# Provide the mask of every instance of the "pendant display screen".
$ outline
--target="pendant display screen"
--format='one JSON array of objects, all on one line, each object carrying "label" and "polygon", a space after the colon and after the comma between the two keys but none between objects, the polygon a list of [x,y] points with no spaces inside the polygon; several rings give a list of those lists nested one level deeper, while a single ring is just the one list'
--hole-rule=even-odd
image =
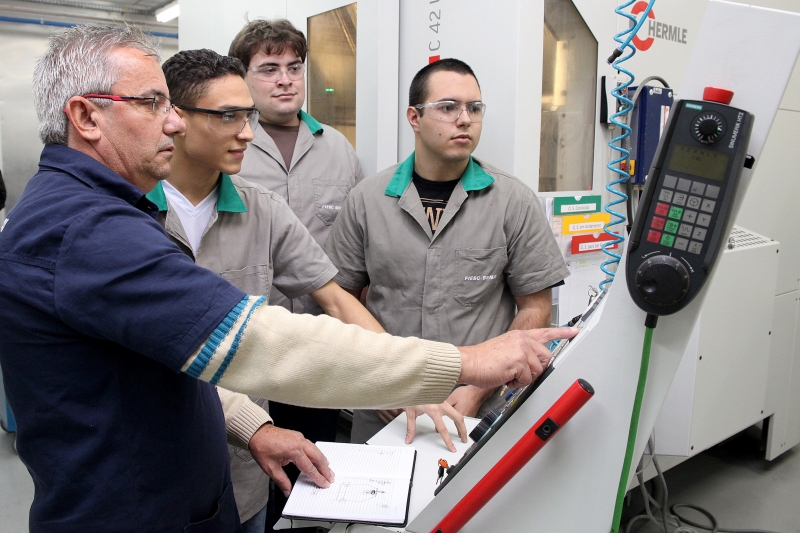
[{"label": "pendant display screen", "polygon": [[688,174],[718,181],[722,181],[725,176],[729,160],[729,156],[725,153],[698,148],[676,143],[669,159],[667,166],[669,170]]}]

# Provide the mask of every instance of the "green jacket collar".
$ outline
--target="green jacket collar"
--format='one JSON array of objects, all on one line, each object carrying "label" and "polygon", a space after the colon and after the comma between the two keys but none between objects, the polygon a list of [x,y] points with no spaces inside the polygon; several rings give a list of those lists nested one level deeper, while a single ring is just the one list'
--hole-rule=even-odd
[{"label": "green jacket collar", "polygon": [[[412,175],[414,167],[414,151],[410,156],[398,166],[393,176],[385,190],[386,196],[401,197],[412,180]],[[461,177],[461,183],[466,192],[481,190],[489,186],[494,182],[494,178],[481,168],[470,155],[469,163]]]},{"label": "green jacket collar", "polygon": [[[238,192],[233,184],[229,175],[222,173],[219,188],[219,194],[217,202],[217,212],[232,212],[234,213],[247,212],[247,209]],[[145,196],[158,207],[159,211],[168,211],[168,206],[162,183],[160,182]]]},{"label": "green jacket collar", "polygon": [[310,115],[301,109],[298,114],[299,118],[307,125],[312,135],[324,131],[320,123]]}]

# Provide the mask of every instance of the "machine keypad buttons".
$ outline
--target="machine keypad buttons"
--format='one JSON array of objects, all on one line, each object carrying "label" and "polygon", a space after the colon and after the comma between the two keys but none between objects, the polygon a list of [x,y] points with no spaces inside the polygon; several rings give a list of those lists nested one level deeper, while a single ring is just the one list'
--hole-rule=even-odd
[{"label": "machine keypad buttons", "polygon": [[691,224],[695,223],[697,217],[697,213],[696,211],[688,210],[688,209],[684,211],[684,214],[682,219],[683,221]]},{"label": "machine keypad buttons", "polygon": [[[659,192],[655,213],[647,237],[647,241],[695,254],[701,254],[708,230],[706,228],[710,225],[717,198],[721,191],[720,187],[666,174],[663,181],[663,186]],[[697,210],[704,211],[699,214]]]},{"label": "machine keypad buttons", "polygon": [[663,201],[664,202],[671,202],[673,197],[673,191],[662,189],[659,195],[659,200]]},{"label": "machine keypad buttons", "polygon": [[693,182],[691,189],[691,193],[699,195],[703,195],[706,187],[706,185],[698,182]]},{"label": "machine keypad buttons", "polygon": [[680,238],[676,238],[674,244],[674,248],[679,250],[686,251],[689,242],[687,239],[678,237]]},{"label": "machine keypad buttons", "polygon": [[681,219],[683,211],[683,209],[679,207],[671,207],[669,210],[668,217],[672,219],[679,220]]},{"label": "machine keypad buttons", "polygon": [[700,209],[709,213],[713,213],[715,206],[716,202],[712,200],[703,200],[702,204]]}]

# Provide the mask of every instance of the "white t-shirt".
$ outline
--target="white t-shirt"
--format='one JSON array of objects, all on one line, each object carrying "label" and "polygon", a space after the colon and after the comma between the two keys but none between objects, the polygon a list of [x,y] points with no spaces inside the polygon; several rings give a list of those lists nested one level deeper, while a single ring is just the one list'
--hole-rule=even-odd
[{"label": "white t-shirt", "polygon": [[164,193],[170,204],[177,214],[193,252],[197,254],[203,234],[216,207],[219,193],[217,187],[204,199],[195,206],[178,190],[164,179],[163,184]]}]

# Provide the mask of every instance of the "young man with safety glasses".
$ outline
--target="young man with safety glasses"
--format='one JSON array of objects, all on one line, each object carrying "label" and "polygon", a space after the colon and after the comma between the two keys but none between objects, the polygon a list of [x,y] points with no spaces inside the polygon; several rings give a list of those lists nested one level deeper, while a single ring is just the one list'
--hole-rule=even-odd
[{"label": "young man with safety glasses", "polygon": [[[323,245],[348,193],[364,176],[357,155],[345,136],[329,125],[321,124],[302,109],[306,97],[304,75],[306,68],[307,42],[305,36],[287,20],[256,20],[247,23],[232,42],[228,54],[241,60],[247,69],[246,81],[260,116],[239,175],[282,196],[294,213],[308,229],[318,244]],[[301,431],[311,440],[334,440],[338,424],[338,410],[312,409],[271,402],[270,412],[279,425]],[[292,297],[273,290],[269,303],[281,305],[294,313],[319,314],[323,311],[310,297]],[[292,479],[298,473],[291,465],[286,469]],[[278,510],[283,507],[277,494]]]},{"label": "young man with safety glasses", "polygon": [[[548,327],[551,321],[551,286],[559,285],[569,274],[535,193],[518,179],[471,156],[479,143],[486,106],[475,74],[469,66],[457,59],[444,59],[421,68],[410,85],[407,118],[415,136],[415,150],[405,161],[361,182],[348,197],[324,248],[339,271],[334,280],[357,296],[368,284],[367,307],[389,333],[459,344],[486,341],[510,330]],[[478,417],[503,403],[502,392],[465,386],[454,389],[447,401],[460,415]],[[355,411],[352,441],[365,442],[401,411]],[[408,410],[408,443],[413,438],[418,407]]]},{"label": "young man with safety glasses", "polygon": [[[269,295],[274,288],[293,298],[308,295],[329,315],[377,332],[384,331],[358,301],[331,280],[337,272],[320,247],[280,196],[236,176],[259,116],[244,80],[245,70],[238,59],[222,56],[210,50],[181,51],[165,62],[163,68],[174,107],[186,125],[185,134],[176,136],[170,176],[147,195],[160,209],[158,219],[173,242],[199,265],[214,271],[248,294]],[[292,486],[280,467],[288,461],[313,474],[322,453],[299,433],[274,427],[264,409],[268,402],[218,389],[223,405],[228,433],[238,445],[229,447],[233,488],[244,532],[264,531],[269,481],[262,468],[274,478],[283,493]],[[262,432],[268,432],[270,438],[262,438]]]}]

